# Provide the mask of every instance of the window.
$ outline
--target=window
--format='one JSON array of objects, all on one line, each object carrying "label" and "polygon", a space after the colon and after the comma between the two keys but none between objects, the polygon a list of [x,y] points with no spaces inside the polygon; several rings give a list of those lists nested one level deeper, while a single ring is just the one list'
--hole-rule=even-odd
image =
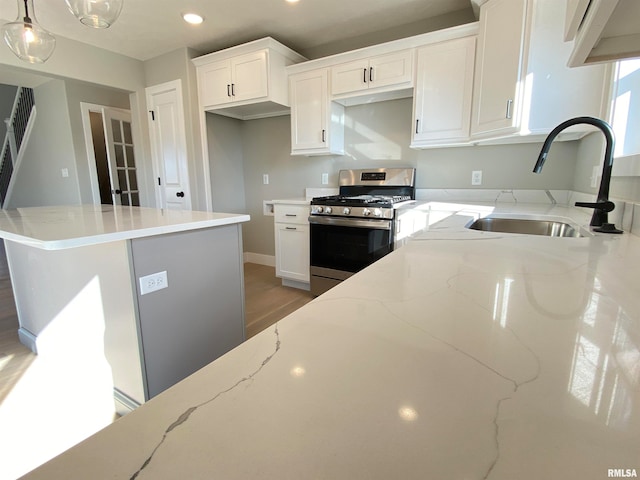
[{"label": "window", "polygon": [[636,155],[640,155],[640,119],[640,59],[631,59],[617,62],[615,69],[611,116],[610,120],[615,133],[616,141],[614,154],[615,158]]}]

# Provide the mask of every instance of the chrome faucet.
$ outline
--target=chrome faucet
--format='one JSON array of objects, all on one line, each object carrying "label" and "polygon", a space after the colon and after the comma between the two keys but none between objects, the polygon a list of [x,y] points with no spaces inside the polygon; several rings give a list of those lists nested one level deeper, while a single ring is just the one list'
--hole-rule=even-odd
[{"label": "chrome faucet", "polygon": [[535,173],[540,173],[545,161],[552,143],[556,136],[565,129],[573,125],[580,124],[589,124],[598,128],[604,133],[606,140],[606,145],[601,182],[595,203],[587,202],[576,202],[575,206],[590,208],[594,209],[590,225],[594,227],[594,231],[606,233],[624,233],[617,229],[614,224],[608,222],[608,213],[614,210],[615,204],[608,199],[613,161],[614,138],[614,134],[610,125],[604,121],[597,118],[584,116],[570,119],[560,124],[550,132],[545,141],[542,148],[533,171]]}]

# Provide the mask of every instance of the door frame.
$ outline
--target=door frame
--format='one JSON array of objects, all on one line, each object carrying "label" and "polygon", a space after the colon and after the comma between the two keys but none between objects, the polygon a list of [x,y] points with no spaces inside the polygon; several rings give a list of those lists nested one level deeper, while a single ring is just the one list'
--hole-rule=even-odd
[{"label": "door frame", "polygon": [[[133,128],[133,116],[131,110],[84,102],[80,102],[84,138],[87,157],[92,197],[93,205],[100,205],[101,203],[97,170],[96,165],[95,153],[91,128],[90,113],[99,113],[104,117],[103,111],[106,109],[118,112],[129,114],[132,119],[132,130]],[[139,189],[140,187],[140,180],[138,177]]]}]

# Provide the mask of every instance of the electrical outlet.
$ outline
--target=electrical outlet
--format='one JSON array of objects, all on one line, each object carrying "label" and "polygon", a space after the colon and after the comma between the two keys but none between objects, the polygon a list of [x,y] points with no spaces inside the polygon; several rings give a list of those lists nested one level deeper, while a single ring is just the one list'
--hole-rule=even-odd
[{"label": "electrical outlet", "polygon": [[140,295],[144,295],[155,291],[163,289],[168,287],[168,279],[166,271],[156,273],[152,274],[139,278],[140,291]]},{"label": "electrical outlet", "polygon": [[471,182],[472,185],[481,185],[482,183],[482,171],[472,171],[472,175]]},{"label": "electrical outlet", "polygon": [[62,168],[61,171],[61,175],[64,179],[65,178],[69,177],[69,172],[67,168]]},{"label": "electrical outlet", "polygon": [[268,185],[269,183],[269,175],[267,174],[263,174],[263,183],[264,185]]},{"label": "electrical outlet", "polygon": [[322,175],[321,180],[323,185],[327,185],[329,183],[328,178],[328,173],[322,173]]}]

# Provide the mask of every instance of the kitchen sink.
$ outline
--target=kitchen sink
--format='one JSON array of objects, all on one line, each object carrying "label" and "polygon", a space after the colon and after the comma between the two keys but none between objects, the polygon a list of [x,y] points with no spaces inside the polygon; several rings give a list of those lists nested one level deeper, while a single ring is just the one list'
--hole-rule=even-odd
[{"label": "kitchen sink", "polygon": [[486,217],[475,220],[466,228],[483,231],[547,236],[556,237],[580,237],[584,236],[580,231],[579,227],[557,220],[547,220],[531,219],[511,218]]}]

